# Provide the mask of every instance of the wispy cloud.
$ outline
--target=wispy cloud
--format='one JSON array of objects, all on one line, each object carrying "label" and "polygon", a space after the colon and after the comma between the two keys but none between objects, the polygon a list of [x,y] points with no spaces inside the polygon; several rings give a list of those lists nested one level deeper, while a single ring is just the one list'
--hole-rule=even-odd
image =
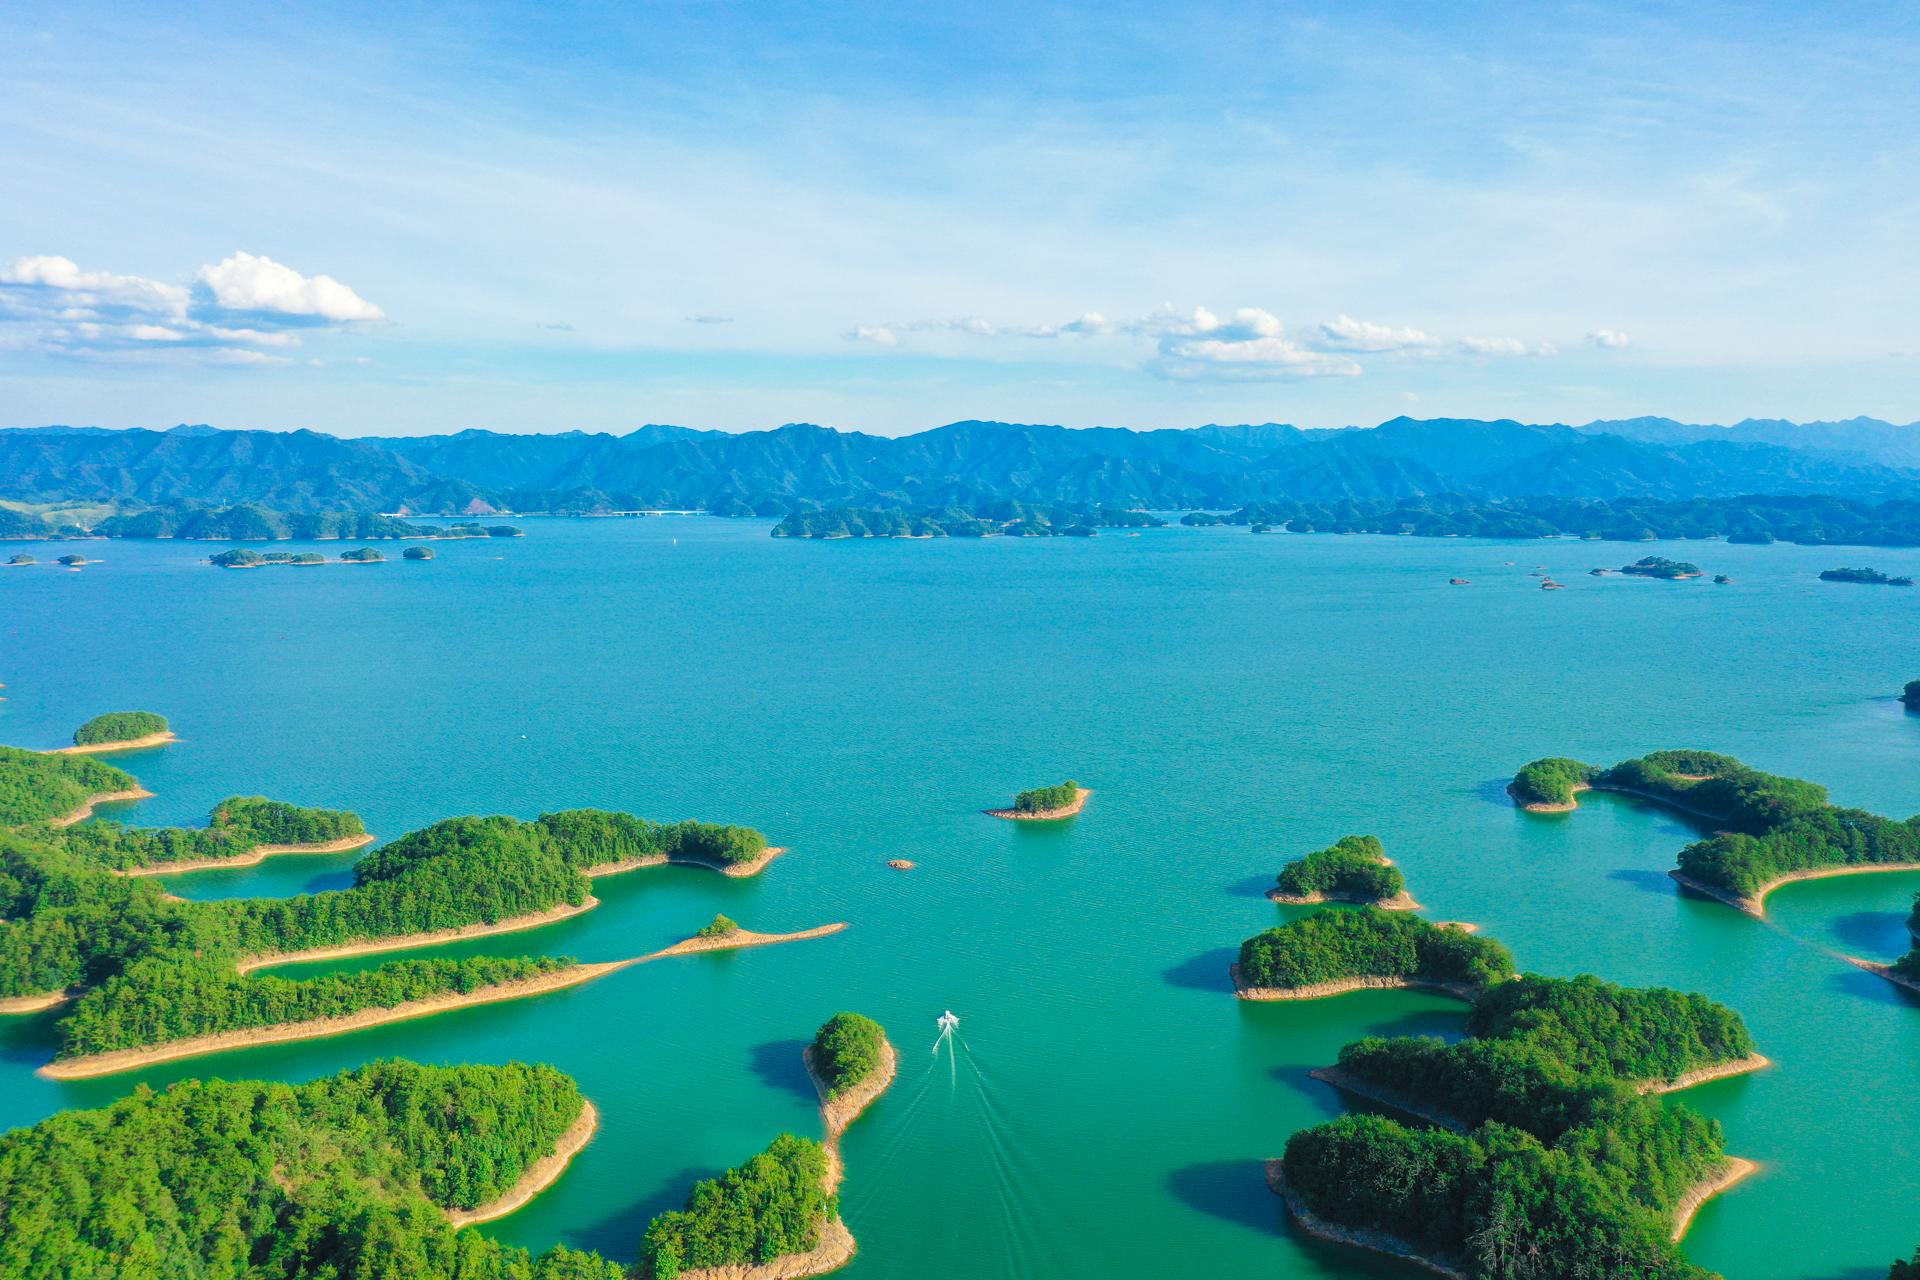
[{"label": "wispy cloud", "polygon": [[1604,349],[1619,349],[1627,347],[1630,343],[1629,334],[1612,329],[1600,328],[1587,334],[1587,339],[1592,345]]}]

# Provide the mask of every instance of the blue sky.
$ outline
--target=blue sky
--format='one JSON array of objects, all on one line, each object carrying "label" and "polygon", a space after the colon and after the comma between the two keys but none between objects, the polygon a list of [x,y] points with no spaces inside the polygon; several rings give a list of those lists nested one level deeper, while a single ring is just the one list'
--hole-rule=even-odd
[{"label": "blue sky", "polygon": [[0,24],[0,424],[302,426],[348,434],[629,428],[652,420],[741,429],[801,420],[893,434],[969,417],[1135,427],[1277,420],[1317,426],[1375,422],[1401,413],[1575,421],[1652,412],[1708,422],[1751,416],[1920,418],[1920,77],[1920,22],[1911,6],[1266,3],[963,6],[671,4],[7,5]]}]

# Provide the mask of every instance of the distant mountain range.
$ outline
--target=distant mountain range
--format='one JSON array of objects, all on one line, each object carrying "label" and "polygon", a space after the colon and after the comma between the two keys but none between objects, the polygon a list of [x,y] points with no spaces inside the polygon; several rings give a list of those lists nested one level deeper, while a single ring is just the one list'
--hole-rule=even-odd
[{"label": "distant mountain range", "polygon": [[844,432],[803,424],[741,434],[651,424],[628,434],[515,435],[475,430],[440,436],[344,439],[310,431],[237,431],[189,425],[166,431],[55,427],[0,430],[0,500],[36,504],[71,501],[138,507],[256,504],[291,513],[346,511],[409,514],[678,509],[775,516],[819,507],[972,508],[999,501],[1158,509],[1234,509],[1257,503],[1404,500],[1444,495],[1479,501],[1536,498],[1683,500],[1751,495],[1824,495],[1871,502],[1920,497],[1920,426],[1866,419],[1806,424],[1754,419],[1726,427],[1648,418],[1569,425],[1401,417],[1372,428],[1314,430],[1271,424],[1137,431],[966,421],[899,438]]}]

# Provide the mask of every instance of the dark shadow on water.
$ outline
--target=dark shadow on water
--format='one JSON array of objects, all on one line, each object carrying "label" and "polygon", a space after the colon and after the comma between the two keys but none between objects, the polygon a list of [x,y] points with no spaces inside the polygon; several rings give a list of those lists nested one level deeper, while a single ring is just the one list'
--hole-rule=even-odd
[{"label": "dark shadow on water", "polygon": [[1204,952],[1164,970],[1161,976],[1170,985],[1178,988],[1230,994],[1233,989],[1228,968],[1238,960],[1238,948],[1223,947]]},{"label": "dark shadow on water", "polygon": [[610,1259],[628,1261],[637,1256],[639,1243],[648,1225],[659,1214],[684,1208],[694,1183],[719,1175],[720,1169],[689,1167],[669,1177],[650,1195],[570,1233],[563,1242],[575,1248],[596,1250]]},{"label": "dark shadow on water", "polygon": [[1878,975],[1849,965],[1845,970],[1835,973],[1831,983],[1838,992],[1878,1003],[1920,1009],[1920,994]]},{"label": "dark shadow on water", "polygon": [[788,1091],[810,1103],[815,1101],[817,1095],[806,1069],[802,1055],[808,1041],[792,1039],[764,1042],[750,1049],[750,1066],[756,1077],[768,1084]]},{"label": "dark shadow on water", "polygon": [[1526,814],[1507,792],[1506,788],[1512,782],[1512,776],[1478,782],[1473,785],[1473,791],[1477,799],[1487,803],[1497,805],[1531,817],[1557,817],[1566,815],[1554,814]]},{"label": "dark shadow on water", "polygon": [[58,1043],[57,1022],[68,1010],[64,1007],[57,1007],[37,1014],[27,1015],[8,1015],[0,1025],[0,1061],[36,1069],[50,1060]]},{"label": "dark shadow on water", "polygon": [[1884,912],[1861,911],[1848,913],[1835,918],[1830,927],[1836,938],[1851,952],[1875,955],[1897,951],[1913,942],[1905,923],[1905,916]]},{"label": "dark shadow on water", "polygon": [[1346,1112],[1346,1095],[1328,1083],[1313,1078],[1309,1073],[1314,1068],[1303,1065],[1291,1065],[1272,1068],[1270,1074],[1274,1080],[1286,1086],[1307,1100],[1320,1111],[1322,1120],[1334,1120]]},{"label": "dark shadow on water", "polygon": [[1262,1159],[1205,1162],[1176,1169],[1167,1177],[1168,1190],[1185,1205],[1265,1235],[1286,1235],[1284,1204],[1267,1187]]},{"label": "dark shadow on water", "polygon": [[1275,886],[1274,875],[1254,875],[1229,885],[1227,891],[1231,896],[1249,898],[1265,898],[1267,892]]},{"label": "dark shadow on water", "polygon": [[1433,1036],[1452,1042],[1464,1038],[1466,1006],[1450,1009],[1437,1009],[1409,1012],[1384,1023],[1376,1024],[1368,1028],[1366,1034],[1382,1037],[1417,1036]]},{"label": "dark shadow on water", "polygon": [[1667,873],[1634,868],[1623,868],[1609,872],[1609,879],[1631,884],[1639,888],[1664,895],[1671,895],[1679,885]]}]

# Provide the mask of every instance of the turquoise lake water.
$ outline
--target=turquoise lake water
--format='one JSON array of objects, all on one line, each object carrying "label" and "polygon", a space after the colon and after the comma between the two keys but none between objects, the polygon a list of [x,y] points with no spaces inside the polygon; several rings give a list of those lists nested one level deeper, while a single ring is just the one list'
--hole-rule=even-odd
[{"label": "turquoise lake water", "polygon": [[[1920,808],[1920,721],[1892,698],[1920,669],[1920,592],[1818,583],[1838,563],[1920,572],[1920,551],[1674,544],[1653,549],[1738,578],[1733,586],[1586,577],[1645,553],[1621,544],[1283,536],[1175,528],[1089,539],[819,543],[770,539],[766,521],[528,521],[522,541],[439,543],[433,563],[231,573],[204,566],[202,544],[99,543],[100,566],[0,570],[0,742],[51,748],[95,712],[139,706],[169,715],[182,743],[120,758],[154,793],[128,820],[191,824],[236,792],[357,810],[385,838],[449,815],[595,806],[753,824],[793,852],[752,882],[670,867],[599,882],[600,908],[565,924],[459,949],[617,959],[662,947],[723,912],[760,931],[850,922],[824,941],[647,964],[562,993],[327,1040],[226,1054],[102,1080],[56,1085],[31,1074],[51,1054],[51,1014],[0,1022],[0,1125],[194,1075],[307,1079],[392,1054],[432,1061],[548,1060],[574,1075],[603,1111],[602,1131],[552,1190],[487,1231],[537,1249],[560,1239],[629,1261],[648,1217],[784,1130],[818,1134],[799,1045],[840,1008],[880,1018],[902,1051],[902,1079],[848,1134],[844,1214],[861,1244],[856,1280],[948,1280],[1043,1275],[1324,1277],[1405,1273],[1293,1232],[1259,1172],[1292,1132],[1340,1113],[1342,1099],[1305,1073],[1363,1034],[1458,1031],[1463,1007],[1435,996],[1380,991],[1297,1005],[1235,1001],[1225,971],[1239,940],[1289,914],[1260,896],[1282,863],[1353,831],[1379,834],[1433,918],[1477,921],[1532,970],[1700,990],[1741,1011],[1776,1068],[1681,1095],[1725,1124],[1730,1148],[1765,1171],[1703,1209],[1685,1244],[1693,1259],[1739,1280],[1875,1280],[1920,1240],[1920,1003],[1836,955],[1896,956],[1919,875],[1868,876],[1792,886],[1774,895],[1767,924],[1678,893],[1665,874],[1692,827],[1628,798],[1591,796],[1570,816],[1525,816],[1500,791],[1518,764],[1551,753],[1606,763],[1662,747],[1703,746],[1830,786],[1835,800],[1903,818]],[[183,895],[282,894],[346,884],[353,854],[172,879]],[[1071,776],[1097,792],[1075,821],[1035,827],[981,816],[1020,788]],[[962,1016],[963,1052],[934,1059],[935,1016]],[[1539,591],[1536,564],[1570,585]]]}]

